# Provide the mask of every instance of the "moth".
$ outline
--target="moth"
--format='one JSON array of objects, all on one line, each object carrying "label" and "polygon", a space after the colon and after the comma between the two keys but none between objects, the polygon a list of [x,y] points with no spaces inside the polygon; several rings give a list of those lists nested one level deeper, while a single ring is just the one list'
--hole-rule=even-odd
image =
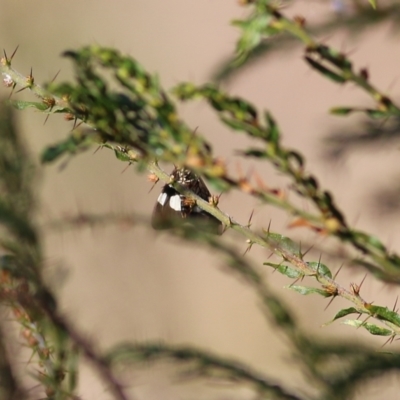
[{"label": "moth", "polygon": [[[171,228],[181,224],[190,224],[202,230],[216,234],[222,234],[223,229],[223,225],[220,221],[210,214],[198,207],[195,200],[184,196],[174,189],[172,185],[167,184],[163,187],[153,211],[151,223],[153,228],[157,230]],[[171,179],[190,190],[204,200],[208,202],[211,197],[211,195],[203,180],[199,176],[189,169],[185,168],[175,168],[171,174]]]}]

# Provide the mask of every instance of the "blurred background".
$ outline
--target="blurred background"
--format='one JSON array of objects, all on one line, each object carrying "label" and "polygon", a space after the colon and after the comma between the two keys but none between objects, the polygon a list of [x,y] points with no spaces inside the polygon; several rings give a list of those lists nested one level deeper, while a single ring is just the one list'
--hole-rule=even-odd
[{"label": "blurred background", "polygon": [[[149,226],[113,226],[92,229],[87,227],[59,232],[43,228],[46,253],[46,273],[51,286],[58,293],[63,313],[102,350],[122,341],[160,340],[169,343],[193,345],[245,362],[296,392],[311,393],[283,335],[266,321],[252,292],[241,282],[226,272],[222,261],[207,249],[181,242],[166,233],[153,232]],[[244,18],[248,12],[235,1],[195,0],[136,0],[67,2],[58,0],[20,2],[0,0],[0,44],[10,55],[19,44],[12,66],[28,76],[31,66],[36,83],[48,82],[60,71],[56,81],[72,80],[73,74],[69,61],[60,57],[63,51],[94,43],[114,47],[140,61],[148,71],[158,74],[163,85],[167,89],[184,80],[200,84],[210,80],[234,50],[238,32],[230,23],[233,19]],[[223,83],[229,93],[245,97],[261,108],[271,111],[281,128],[285,145],[306,155],[308,170],[316,174],[322,186],[332,191],[351,225],[377,236],[394,251],[400,251],[398,227],[399,159],[398,130],[394,128],[385,141],[374,140],[367,134],[371,129],[360,116],[345,118],[329,115],[329,108],[341,105],[373,106],[372,100],[357,88],[333,84],[310,70],[303,60],[301,46],[294,46],[286,51],[276,52],[259,60]],[[149,218],[162,185],[158,184],[152,191],[147,177],[117,161],[111,151],[94,149],[65,162],[39,167],[38,210],[43,223],[80,213],[135,212]],[[382,22],[365,31],[342,29],[317,37],[349,55],[358,68],[368,68],[372,82],[396,100],[400,87],[398,34],[388,22]],[[256,399],[251,388],[200,381],[179,375],[170,365],[123,371],[124,381],[137,399]],[[265,279],[296,314],[301,326],[313,335],[325,338],[363,341],[378,349],[385,340],[337,323],[321,328],[339,309],[351,306],[338,298],[326,311],[327,300],[301,296],[282,287],[291,282],[265,267]],[[226,160],[232,173],[248,173],[255,170],[269,186],[286,189],[288,183],[269,166],[235,158],[234,152],[249,143],[247,139],[224,128],[205,103],[193,103],[180,105],[181,117],[211,141],[215,153]],[[328,248],[334,253],[341,249],[337,242],[329,242],[305,229],[288,230],[289,217],[282,212],[237,192],[221,196],[220,208],[245,225],[254,209],[253,228],[266,228],[271,220],[271,230],[300,239],[304,246],[315,245],[315,251],[310,260],[318,260],[320,248]],[[17,113],[18,125],[34,159],[39,163],[39,155],[44,146],[58,141],[67,135],[73,124],[53,115],[44,125],[45,116],[34,111]],[[284,11],[289,16],[302,14],[310,25],[334,18],[339,21],[353,11],[340,1],[292,1]],[[360,293],[367,300],[391,308],[399,291],[367,276]],[[84,364],[79,389],[82,399],[109,400],[111,396],[90,366]],[[399,378],[393,375],[359,390],[359,399],[398,399]],[[366,272],[345,268],[337,278],[345,286],[360,282]],[[270,255],[266,250],[254,248],[246,256],[259,267]],[[228,231],[224,235],[242,252],[247,248],[244,239]],[[14,352],[22,368],[31,368],[26,355],[17,344]],[[323,261],[335,272],[339,267],[340,261],[326,257]],[[12,97],[32,100],[32,95],[25,91]],[[7,96],[10,89],[0,88],[0,95]],[[32,398],[41,397],[32,388]]]}]

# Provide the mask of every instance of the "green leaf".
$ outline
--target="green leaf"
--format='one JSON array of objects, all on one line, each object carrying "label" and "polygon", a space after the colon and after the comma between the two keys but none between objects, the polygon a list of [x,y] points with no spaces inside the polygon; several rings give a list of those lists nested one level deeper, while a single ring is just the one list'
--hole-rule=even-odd
[{"label": "green leaf", "polygon": [[332,274],[330,270],[326,265],[319,262],[307,262],[307,265],[314,269],[316,272],[317,276],[319,275],[326,276],[332,279]]},{"label": "green leaf", "polygon": [[35,108],[41,111],[44,111],[49,108],[47,105],[42,102],[23,101],[17,100],[10,100],[8,103],[18,110],[24,110],[28,108]]},{"label": "green leaf", "polygon": [[380,119],[385,118],[391,115],[391,113],[386,111],[382,111],[374,109],[365,109],[364,112],[370,117],[374,119]]},{"label": "green leaf", "polygon": [[346,116],[355,111],[357,111],[353,108],[349,107],[335,107],[330,110],[330,113],[335,115]]},{"label": "green leaf", "polygon": [[114,152],[117,159],[124,162],[132,162],[130,155],[125,152],[122,151],[115,148],[114,147]]},{"label": "green leaf", "polygon": [[320,44],[315,50],[316,52],[321,55],[321,57],[327,60],[334,65],[342,70],[345,70],[350,71],[352,67],[350,60],[348,60],[344,54],[336,50],[325,45]]},{"label": "green leaf", "polygon": [[393,333],[393,331],[385,328],[380,327],[374,324],[369,323],[358,320],[346,320],[342,322],[342,323],[346,325],[352,326],[356,328],[363,327],[373,335],[384,336],[391,336]]},{"label": "green leaf", "polygon": [[265,153],[267,152],[263,149],[250,148],[243,151],[238,151],[238,154],[240,154],[247,157],[263,158],[267,158],[269,156]]},{"label": "green leaf", "polygon": [[280,134],[278,126],[275,121],[271,114],[268,112],[266,112],[265,115],[266,121],[269,127],[269,140],[273,143],[278,143],[280,138]]},{"label": "green leaf", "polygon": [[375,0],[369,0],[369,2],[372,8],[376,10],[377,4]]},{"label": "green leaf", "polygon": [[351,314],[355,313],[356,314],[360,314],[361,312],[355,308],[354,307],[350,307],[350,308],[340,310],[329,323],[330,323],[338,319],[348,315]]},{"label": "green leaf", "polygon": [[396,326],[400,326],[400,315],[393,311],[388,309],[387,307],[377,306],[371,305],[367,305],[366,307],[371,313],[374,317],[383,320],[390,322],[396,325]]},{"label": "green leaf", "polygon": [[67,147],[63,145],[56,145],[54,146],[50,146],[45,149],[42,153],[41,157],[41,161],[42,163],[46,163],[54,161],[62,155],[67,151]]},{"label": "green leaf", "polygon": [[287,250],[293,253],[300,254],[300,249],[299,245],[289,238],[283,235],[269,232],[269,234],[267,231],[267,239],[270,240],[276,241],[280,248]]},{"label": "green leaf", "polygon": [[72,111],[67,107],[57,106],[53,106],[49,111],[51,113],[69,113]]},{"label": "green leaf", "polygon": [[303,275],[302,273],[290,267],[285,265],[272,263],[268,262],[266,262],[262,265],[267,265],[272,267],[277,271],[286,276],[293,279],[296,279]]},{"label": "green leaf", "polygon": [[223,123],[236,131],[241,131],[245,132],[248,131],[251,126],[248,122],[242,121],[240,121],[236,119],[231,118],[227,118],[223,116],[220,116],[222,122],[223,120]]},{"label": "green leaf", "polygon": [[316,294],[318,294],[324,297],[330,297],[332,294],[322,289],[310,287],[301,286],[297,285],[288,285],[284,287],[295,291],[303,295]]},{"label": "green leaf", "polygon": [[318,62],[309,57],[306,56],[305,59],[310,66],[315,69],[322,74],[333,81],[339,83],[345,83],[347,79],[340,75],[330,70]]},{"label": "green leaf", "polygon": [[292,150],[287,152],[287,160],[292,163],[293,163],[293,160],[296,164],[296,168],[303,168],[304,164],[304,160],[301,154],[295,151]]},{"label": "green leaf", "polygon": [[272,17],[264,13],[260,14],[256,14],[246,20],[237,20],[233,21],[233,25],[239,27],[242,31],[241,37],[237,43],[236,49],[237,57],[235,64],[239,65],[245,61],[250,53],[260,44],[262,38],[265,38],[270,35],[274,33],[274,30],[269,30],[268,27]]},{"label": "green leaf", "polygon": [[330,110],[330,114],[331,113],[335,115],[344,116],[350,115],[348,114],[359,112],[367,114],[370,118],[377,119],[387,118],[389,116],[393,115],[393,112],[365,108],[349,107],[335,107]]},{"label": "green leaf", "polygon": [[87,130],[89,131],[75,132],[73,133],[64,140],[54,145],[48,147],[43,150],[41,157],[41,161],[44,163],[55,161],[56,159],[65,154],[76,154],[80,152],[85,151],[91,145],[95,144],[99,144],[99,138],[96,132]]}]

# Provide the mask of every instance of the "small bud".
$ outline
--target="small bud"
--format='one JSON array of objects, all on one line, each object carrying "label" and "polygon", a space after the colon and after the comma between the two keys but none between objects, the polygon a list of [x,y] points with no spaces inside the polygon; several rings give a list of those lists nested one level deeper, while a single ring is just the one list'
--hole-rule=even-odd
[{"label": "small bud", "polygon": [[216,207],[218,205],[220,196],[213,195],[209,198],[209,202],[212,206]]},{"label": "small bud", "polygon": [[331,296],[337,296],[338,294],[338,290],[336,286],[334,285],[323,285],[323,288],[326,292],[328,294]]},{"label": "small bud", "polygon": [[15,84],[12,78],[9,74],[3,73],[2,74],[3,78],[3,82],[4,86],[9,87],[13,86]]},{"label": "small bud", "polygon": [[360,71],[360,74],[362,78],[366,81],[368,81],[369,77],[369,73],[367,69],[366,68],[362,68]]},{"label": "small bud", "polygon": [[68,121],[74,120],[75,118],[75,116],[74,115],[70,113],[66,113],[65,115],[64,113],[64,119]]},{"label": "small bud", "polygon": [[351,291],[355,296],[359,296],[360,290],[361,289],[360,286],[354,283],[351,283],[350,286]]},{"label": "small bud", "polygon": [[294,21],[299,27],[304,28],[306,23],[306,20],[303,16],[297,15],[293,18],[294,20]]},{"label": "small bud", "polygon": [[159,180],[159,179],[156,175],[152,173],[153,174],[149,174],[147,178],[148,178],[149,181],[153,183],[157,183]]},{"label": "small bud", "polygon": [[325,223],[325,227],[329,232],[334,233],[338,232],[341,227],[340,221],[337,218],[331,217],[329,218],[328,218],[324,221]]},{"label": "small bud", "polygon": [[47,107],[51,109],[52,108],[53,108],[56,103],[56,101],[54,97],[45,97],[43,100],[43,102]]}]

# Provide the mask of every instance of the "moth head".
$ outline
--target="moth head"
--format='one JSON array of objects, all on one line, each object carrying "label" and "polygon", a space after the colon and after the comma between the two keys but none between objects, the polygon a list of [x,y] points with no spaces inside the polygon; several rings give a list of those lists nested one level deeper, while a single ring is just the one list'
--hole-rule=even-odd
[{"label": "moth head", "polygon": [[187,185],[192,183],[197,179],[198,179],[195,173],[194,173],[190,170],[186,168],[177,168],[172,172],[171,176],[173,179],[183,185]]}]

